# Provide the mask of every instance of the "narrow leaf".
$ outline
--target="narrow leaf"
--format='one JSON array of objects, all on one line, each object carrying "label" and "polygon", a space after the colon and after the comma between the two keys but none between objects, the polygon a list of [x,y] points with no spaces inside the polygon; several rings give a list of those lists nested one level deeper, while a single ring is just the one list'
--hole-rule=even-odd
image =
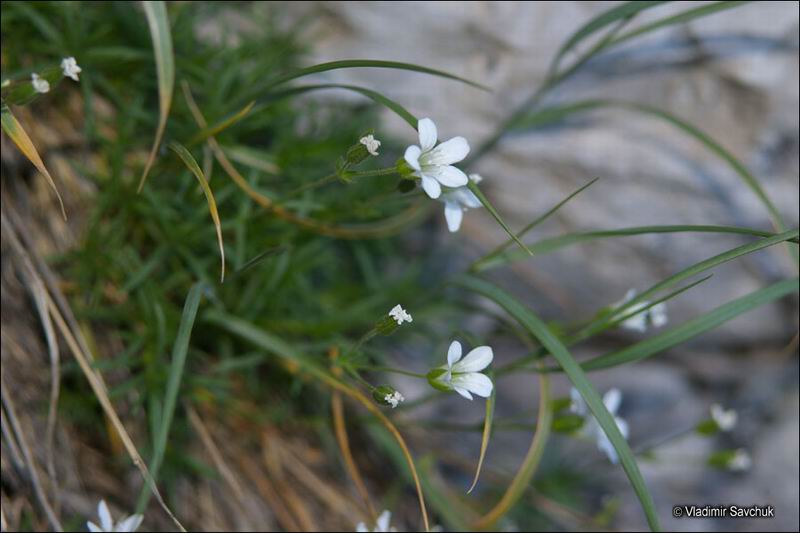
[{"label": "narrow leaf", "polygon": [[148,174],[155,160],[156,154],[161,142],[164,132],[171,105],[175,78],[174,57],[169,22],[165,5],[163,1],[143,1],[142,4],[144,9],[153,43],[158,81],[159,103],[159,120],[154,141],[138,187],[138,192],[141,192]]},{"label": "narrow leaf", "polygon": [[206,140],[207,138],[218,134],[239,121],[249,114],[255,104],[254,100],[248,104],[242,109],[234,114],[209,127],[205,128],[197,133],[188,141],[187,145],[193,145]]},{"label": "narrow leaf", "polygon": [[496,394],[496,388],[493,388],[492,392],[489,398],[487,399],[485,408],[486,410],[483,430],[480,454],[478,463],[473,481],[467,493],[471,493],[477,484],[479,478],[491,435]]},{"label": "narrow leaf", "polygon": [[30,138],[22,126],[17,120],[6,105],[4,103],[0,112],[0,116],[3,130],[16,145],[25,156],[46,179],[48,183],[55,193],[59,202],[63,218],[66,220],[67,218],[63,201],[54,181]]},{"label": "narrow leaf", "polygon": [[215,226],[221,259],[221,276],[220,281],[224,283],[225,267],[225,259],[221,224],[217,209],[217,205],[210,187],[204,174],[191,154],[186,148],[176,142],[172,142],[169,146],[183,161],[186,166],[195,176],[199,182],[203,190],[206,197],[210,213]]},{"label": "narrow leaf", "polygon": [[487,210],[495,219],[498,223],[521,249],[528,253],[529,255],[533,255],[533,253],[517,236],[502,219],[497,211],[489,201],[474,181],[469,180],[467,186],[475,195]]}]

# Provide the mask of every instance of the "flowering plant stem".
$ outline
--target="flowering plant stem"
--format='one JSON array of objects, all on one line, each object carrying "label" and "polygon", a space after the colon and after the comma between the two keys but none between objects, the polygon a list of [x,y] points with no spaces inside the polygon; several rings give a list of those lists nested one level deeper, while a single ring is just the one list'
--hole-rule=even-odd
[{"label": "flowering plant stem", "polygon": [[[303,192],[321,187],[340,179],[339,173],[332,173],[314,181],[303,185],[289,192],[285,197],[289,198],[293,197]],[[361,178],[379,176],[390,175],[396,173],[396,166],[382,169],[356,172],[357,171],[345,171],[348,178]]]}]

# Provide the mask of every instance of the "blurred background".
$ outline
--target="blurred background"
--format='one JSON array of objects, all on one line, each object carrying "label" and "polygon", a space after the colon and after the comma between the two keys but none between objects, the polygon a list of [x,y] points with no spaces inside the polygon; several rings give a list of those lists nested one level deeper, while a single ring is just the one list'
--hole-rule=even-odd
[{"label": "blurred background", "polygon": [[[666,530],[707,531],[797,530],[800,526],[798,303],[795,295],[737,318],[684,345],[639,363],[590,374],[599,392],[618,386],[624,394],[620,414],[628,421],[634,450],[665,441],[639,463]],[[432,76],[381,69],[334,71],[317,76],[316,81],[363,84],[402,102],[414,115],[435,119],[441,140],[462,134],[477,148],[545,79],[550,62],[569,34],[617,2],[282,2],[265,4],[234,3],[197,27],[199,39],[232,47],[238,43],[234,26],[244,33],[260,31],[252,11],[269,11],[277,27],[294,30],[307,47],[305,65],[353,57],[409,62],[447,71],[492,87],[490,94]],[[601,54],[546,98],[553,104],[589,98],[611,98],[655,106],[693,123],[734,154],[756,175],[792,229],[798,226],[799,132],[799,19],[797,2],[756,2],[655,32]],[[668,123],[620,110],[601,110],[533,132],[509,135],[472,169],[484,176],[483,188],[512,227],[519,228],[593,178],[600,179],[534,233],[537,239],[572,232],[660,224],[732,225],[771,230],[768,214],[752,193],[719,157]],[[664,234],[602,240],[519,262],[494,278],[551,320],[585,320],[599,308],[621,300],[630,287],[642,291],[673,272],[745,242],[738,235]],[[611,517],[601,527],[624,531],[643,527],[641,511],[623,472],[598,455],[592,444],[556,435],[543,460],[536,489],[580,492],[588,509],[584,515],[535,496],[531,505],[547,517],[539,527],[552,530],[581,530],[599,526],[585,518],[608,511]],[[797,272],[785,247],[776,246],[719,267],[703,286],[668,303],[670,319],[679,323]],[[18,366],[11,376],[40,386],[18,400],[23,425],[42,429],[48,375],[24,370],[26,358],[13,339],[30,336],[31,350],[46,353],[36,315],[8,264],[3,234],[3,374],[8,361]],[[457,237],[449,234],[439,209],[413,236],[453,272],[507,239],[485,210],[470,210]],[[221,511],[204,515],[206,527],[274,528],[274,511],[259,509],[260,497],[234,493],[237,504],[226,505],[225,475],[204,485],[202,499],[191,482],[177,485],[178,515],[192,515],[201,502],[213,502]],[[672,519],[669,509],[680,504],[774,505],[776,516],[773,520]],[[530,430],[496,432],[487,455],[487,472],[514,473],[530,443]],[[497,417],[534,413],[539,389],[531,373],[505,380]],[[456,449],[467,457],[477,457],[481,434],[409,431],[415,451]],[[398,421],[407,424],[420,417],[480,424],[484,408],[453,397]],[[709,439],[689,432],[716,402],[739,411],[739,423],[733,432]],[[274,454],[310,467],[275,476],[309,476],[326,461],[313,446],[288,436]],[[704,459],[718,447],[749,450],[753,468],[741,473],[711,470]],[[396,115],[382,110],[375,135],[402,146],[416,142],[416,134]],[[619,330],[575,351],[577,357],[591,357],[642,336]],[[5,450],[3,454],[3,506],[5,515],[18,517],[24,504],[6,494],[15,493]],[[64,132],[37,127],[31,135],[42,145],[56,149],[50,161],[58,168]],[[398,529],[418,524],[413,499],[393,494]],[[93,449],[65,445],[61,458],[81,457],[73,470],[101,463]],[[700,2],[673,2],[640,15],[639,23],[687,10]],[[492,341],[499,362],[509,362],[525,352],[500,335]],[[36,223],[57,244],[43,245],[43,253],[67,246],[55,219]],[[409,399],[424,396],[429,390],[423,380],[397,379],[394,383]],[[337,92],[303,98],[325,103],[362,103],[362,99]],[[94,504],[75,493],[65,494],[64,505],[92,515]],[[16,170],[12,145],[3,137],[4,197],[8,170]],[[95,479],[93,487],[115,492],[118,481],[111,474]],[[444,467],[435,474],[458,486],[470,480]],[[347,520],[315,516],[312,523],[341,530]],[[570,383],[560,375],[553,380],[557,395],[568,396]],[[49,194],[43,187],[22,210],[33,211]],[[477,318],[469,326],[486,331],[490,326]],[[576,473],[575,485],[566,482],[564,471]],[[80,179],[69,185],[82,194]],[[332,487],[346,481],[333,475]]]}]

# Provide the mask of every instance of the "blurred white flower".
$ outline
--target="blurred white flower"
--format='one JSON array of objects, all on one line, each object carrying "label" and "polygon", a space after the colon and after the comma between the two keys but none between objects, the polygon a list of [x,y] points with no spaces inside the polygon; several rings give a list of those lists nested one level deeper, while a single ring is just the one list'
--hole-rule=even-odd
[{"label": "blurred white flower", "polygon": [[42,78],[36,73],[32,73],[31,78],[31,82],[34,89],[37,93],[41,93],[43,94],[49,92],[50,88],[50,84],[46,79]]},{"label": "blurred white flower", "polygon": [[[463,218],[463,214],[469,209],[482,207],[480,200],[477,197],[467,186],[463,186],[443,192],[440,199],[445,205],[444,211],[449,231],[456,233],[459,229]],[[469,174],[469,179],[478,184],[483,178],[478,174]]]},{"label": "blurred white flower", "polygon": [[375,139],[372,134],[368,135],[360,139],[360,143],[364,145],[369,153],[374,156],[378,156],[379,155],[378,151],[377,151],[381,144],[379,140]]},{"label": "blurred white flower", "polygon": [[473,349],[462,359],[462,345],[457,341],[453,341],[448,349],[447,364],[429,373],[429,380],[431,384],[442,390],[453,390],[463,397],[469,400],[473,399],[472,394],[487,398],[491,395],[493,388],[492,380],[480,371],[489,366],[493,359],[493,352],[490,346],[480,346]]},{"label": "blurred white flower", "polygon": [[[650,324],[655,328],[662,327],[668,323],[666,304],[662,302],[644,310],[650,303],[646,301],[642,301],[625,310],[623,314],[627,315],[631,313],[637,313],[621,322],[621,326],[626,329],[641,332],[645,332]],[[636,289],[630,289],[622,300],[614,304],[614,308],[620,306],[633,299],[636,295]]]},{"label": "blurred white flower", "polygon": [[464,186],[469,182],[465,173],[452,165],[463,160],[469,152],[470,148],[465,138],[458,136],[436,146],[438,136],[436,126],[430,118],[424,118],[418,121],[418,128],[420,145],[408,146],[403,157],[410,167],[414,169],[414,175],[421,178],[422,186],[428,196],[433,199],[437,199],[441,194],[441,185],[454,188]]},{"label": "blurred white flower", "polygon": [[87,526],[90,531],[94,533],[105,532],[134,532],[142,524],[143,516],[139,514],[135,514],[115,524],[112,518],[105,500],[101,500],[98,505],[98,513],[100,524],[99,526],[90,521],[87,521]]},{"label": "blurred white flower", "polygon": [[393,393],[385,395],[384,400],[394,409],[401,403],[405,400],[404,396],[398,391],[394,391]]},{"label": "blurred white flower", "polygon": [[752,465],[752,461],[751,457],[747,451],[743,449],[737,449],[733,457],[730,461],[727,466],[729,470],[737,472],[741,472],[746,471],[750,469]]},{"label": "blurred white flower", "polygon": [[[385,533],[398,531],[395,528],[390,526],[391,516],[391,512],[385,509],[378,518],[375,527],[371,531]],[[357,525],[356,532],[369,532],[369,530],[365,523],[361,522]]]},{"label": "blurred white flower", "polygon": [[409,323],[413,322],[412,316],[398,304],[390,310],[388,314],[395,320],[398,325],[402,325],[404,321]]},{"label": "blurred white flower", "polygon": [[733,409],[724,410],[720,404],[713,404],[710,409],[712,418],[721,431],[730,431],[736,426],[738,419],[738,413]]},{"label": "blurred white flower", "polygon": [[76,82],[80,80],[78,75],[82,70],[78,65],[74,57],[68,57],[62,59],[61,66],[64,76],[72,79]]},{"label": "blurred white flower", "polygon": [[[577,389],[572,388],[570,393],[571,399],[570,411],[580,416],[584,417],[591,416],[585,422],[582,431],[584,435],[588,438],[596,440],[598,449],[604,452],[612,463],[617,464],[619,460],[616,450],[603,429],[599,424],[594,416],[589,413],[588,408],[583,398]],[[603,402],[606,408],[614,419],[623,438],[627,439],[629,434],[628,423],[624,420],[616,415],[622,400],[622,394],[619,389],[613,388],[606,392],[603,398]]]}]

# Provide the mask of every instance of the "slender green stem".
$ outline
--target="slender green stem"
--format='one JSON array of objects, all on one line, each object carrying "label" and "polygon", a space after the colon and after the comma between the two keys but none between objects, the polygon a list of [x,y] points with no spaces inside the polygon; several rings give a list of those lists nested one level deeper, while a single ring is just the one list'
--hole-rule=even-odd
[{"label": "slender green stem", "polygon": [[357,370],[367,371],[386,372],[399,374],[422,379],[427,379],[426,374],[422,374],[399,369],[383,366],[371,366],[361,366],[357,367]]}]

